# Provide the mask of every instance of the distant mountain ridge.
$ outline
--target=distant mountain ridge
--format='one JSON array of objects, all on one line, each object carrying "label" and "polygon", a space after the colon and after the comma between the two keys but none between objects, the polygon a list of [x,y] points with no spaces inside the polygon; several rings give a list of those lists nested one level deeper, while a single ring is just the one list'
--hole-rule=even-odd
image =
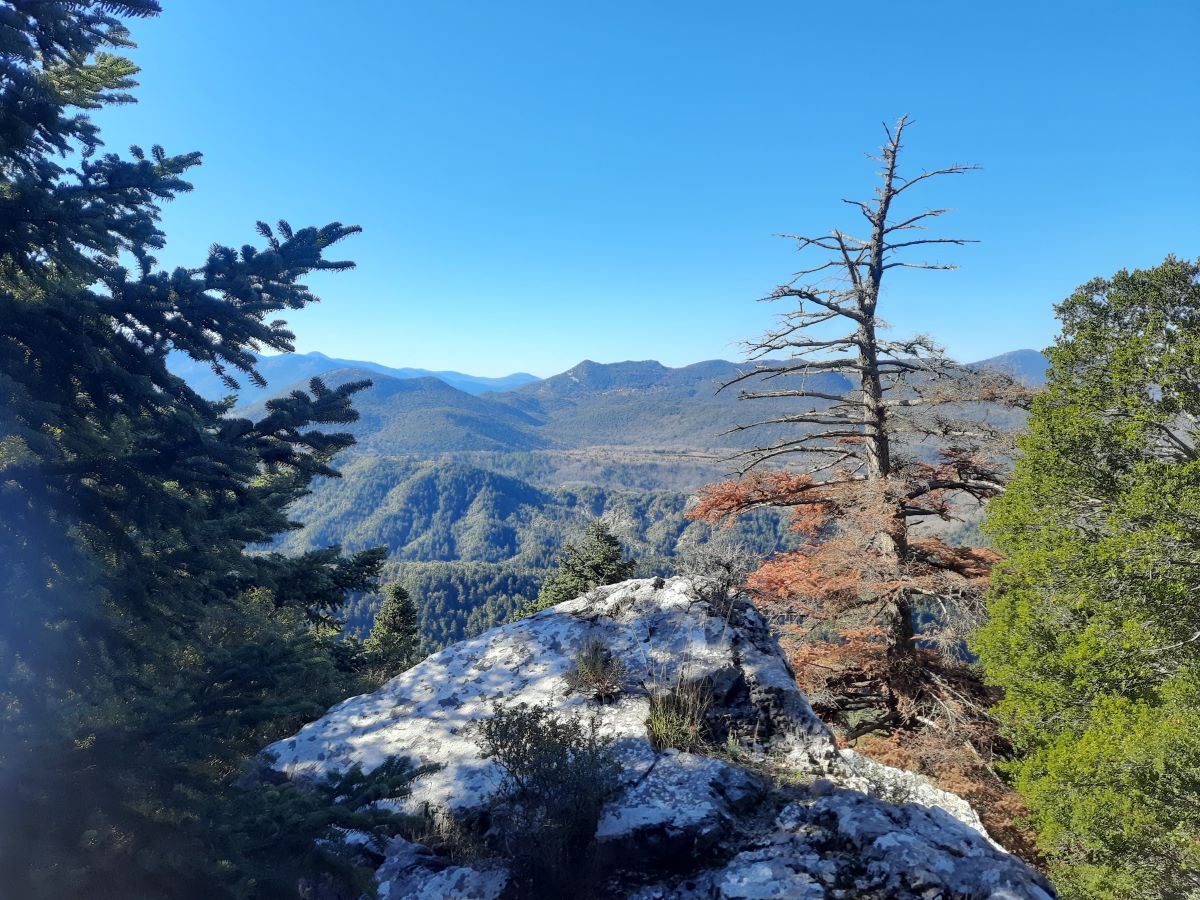
[{"label": "distant mountain ridge", "polygon": [[[751,420],[771,412],[782,414],[788,407],[787,401],[763,401],[754,410],[738,401],[736,391],[717,393],[721,383],[738,373],[736,363],[713,361],[675,369],[655,363],[582,364],[557,376],[508,391],[471,395],[434,378],[400,379],[358,367],[331,369],[320,374],[331,387],[368,377],[374,384],[354,398],[360,419],[346,428],[359,439],[351,454],[412,454],[426,456],[447,452],[475,451],[512,452],[548,449],[565,450],[605,446],[650,447],[676,451],[711,450],[742,447],[761,439],[781,436],[778,426],[728,437],[720,436],[739,420]],[[237,407],[236,414],[255,418],[262,414],[267,395],[263,394],[256,401]],[[838,375],[816,376],[829,390],[847,387]],[[308,377],[273,392],[275,396],[307,388]]]},{"label": "distant mountain ridge", "polygon": [[[709,360],[673,369],[653,360],[603,364],[587,360],[551,378],[531,381],[503,391],[479,391],[479,380],[465,388],[431,375],[418,377],[390,374],[421,370],[398,370],[372,364],[331,365],[337,361],[315,353],[262,359],[264,373],[270,379],[289,373],[298,375],[292,382],[270,380],[269,390],[242,391],[238,414],[257,418],[268,398],[306,387],[315,374],[333,385],[369,378],[374,384],[355,398],[360,420],[348,428],[359,440],[351,454],[412,454],[426,457],[455,452],[515,452],[612,447],[654,448],[668,452],[724,452],[778,439],[789,433],[786,425],[771,426],[730,433],[737,425],[795,412],[795,402],[787,398],[741,403],[737,387],[718,392],[720,385],[735,377],[744,366],[725,360]],[[1044,384],[1046,359],[1034,350],[1021,350],[971,364],[1006,371],[1031,384]],[[837,395],[851,388],[843,376],[832,372],[788,377],[794,383]],[[202,393],[220,395],[210,371],[209,382],[181,372]]]},{"label": "distant mountain ridge", "polygon": [[[474,376],[454,371],[434,371],[417,368],[395,368],[368,361],[349,360],[329,357],[319,352],[291,353],[258,357],[258,367],[268,383],[266,388],[259,388],[247,378],[234,375],[242,386],[238,392],[240,405],[248,405],[265,398],[284,394],[296,383],[340,369],[358,369],[399,379],[435,378],[468,394],[477,395],[491,391],[505,391],[539,380],[536,375],[520,372],[501,377]],[[169,369],[189,383],[198,393],[209,399],[218,399],[232,393],[207,363],[195,361],[181,353],[172,353],[167,361]]]},{"label": "distant mountain ridge", "polygon": [[[320,376],[329,386],[336,387],[349,382],[370,379],[373,385],[355,396],[354,404],[360,419],[344,429],[355,435],[358,441],[351,454],[406,454],[432,456],[447,452],[474,451],[510,452],[543,449],[551,446],[548,438],[538,432],[539,419],[515,407],[497,401],[494,394],[473,395],[432,377],[396,378],[363,368],[346,367],[324,371]],[[256,401],[238,406],[234,411],[235,415],[258,419],[264,412],[268,396],[262,394]],[[308,378],[271,393],[274,397],[295,390],[308,390]]]},{"label": "distant mountain ridge", "polygon": [[[769,427],[733,435],[724,435],[736,424],[783,413],[793,405],[786,400],[764,400],[752,407],[739,401],[737,389],[719,391],[720,386],[735,377],[745,365],[722,360],[710,360],[672,369],[652,360],[602,364],[587,360],[560,374],[492,397],[542,421],[540,432],[556,447],[613,446],[648,446],[677,450],[739,448],[759,440],[782,437],[782,429]],[[831,392],[845,390],[849,385],[840,375],[824,373],[807,377],[806,384]]]},{"label": "distant mountain ridge", "polygon": [[1042,386],[1046,384],[1049,361],[1043,353],[1030,349],[1012,351],[971,364],[976,368],[1002,371],[1032,386]]}]

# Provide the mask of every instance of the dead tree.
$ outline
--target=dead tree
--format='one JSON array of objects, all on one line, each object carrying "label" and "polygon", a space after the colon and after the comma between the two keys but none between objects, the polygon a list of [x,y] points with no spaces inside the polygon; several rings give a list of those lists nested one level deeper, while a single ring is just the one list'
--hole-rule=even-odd
[{"label": "dead tree", "polygon": [[[1002,490],[1004,429],[988,426],[986,409],[1027,404],[1032,393],[1001,373],[976,371],[952,361],[925,335],[892,340],[879,310],[883,280],[893,268],[944,270],[955,266],[913,259],[914,252],[971,243],[963,238],[931,236],[925,229],[949,210],[896,213],[913,188],[931,179],[966,173],[975,167],[956,165],[905,177],[897,166],[908,118],[885,130],[879,185],[871,202],[846,200],[867,222],[863,238],[835,230],[817,237],[792,235],[802,252],[822,256],[763,299],[794,302],[773,330],[747,344],[750,366],[722,388],[740,387],[742,400],[794,399],[795,411],[739,425],[732,432],[783,425],[788,435],[739,454],[739,478],[706,487],[690,515],[713,522],[762,506],[792,507],[794,528],[808,536],[801,549],[771,558],[747,580],[769,611],[778,615],[796,637],[792,654],[801,680],[829,716],[853,725],[853,734],[954,718],[982,701],[949,650],[980,609],[979,597],[993,556],[986,550],[959,548],[909,532],[915,520],[952,517],[956,494],[981,502]],[[918,605],[935,610],[942,627],[916,633],[913,616]],[[793,471],[777,468],[789,459],[803,461]]]}]

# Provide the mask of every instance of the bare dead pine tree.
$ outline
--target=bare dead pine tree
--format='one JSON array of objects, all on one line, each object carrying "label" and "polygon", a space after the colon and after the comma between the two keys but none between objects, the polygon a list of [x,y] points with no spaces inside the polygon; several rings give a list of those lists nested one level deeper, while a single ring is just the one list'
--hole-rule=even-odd
[{"label": "bare dead pine tree", "polygon": [[[866,220],[863,238],[838,230],[816,237],[790,235],[803,253],[822,256],[763,299],[795,302],[772,331],[747,344],[750,367],[723,387],[740,386],[742,399],[795,399],[796,411],[737,426],[733,432],[783,425],[791,433],[738,455],[739,478],[705,487],[691,516],[710,521],[728,521],[747,510],[767,506],[793,508],[793,528],[808,536],[801,549],[768,559],[746,582],[768,611],[787,624],[798,678],[821,711],[850,737],[902,728],[942,729],[978,721],[987,705],[982,686],[952,650],[979,613],[981,592],[994,556],[988,550],[956,547],[909,531],[915,521],[952,518],[958,496],[980,503],[1002,491],[1005,474],[998,456],[1010,439],[1003,429],[990,426],[981,410],[1027,405],[1032,392],[1000,373],[977,371],[954,362],[926,335],[892,340],[878,309],[886,273],[898,268],[945,270],[954,266],[914,259],[914,253],[970,243],[964,238],[932,236],[926,231],[947,209],[898,214],[896,209],[914,187],[932,179],[968,173],[975,167],[956,165],[904,177],[898,167],[908,117],[885,129],[879,185],[871,202],[847,200]],[[915,633],[917,607],[935,611],[940,626]],[[803,463],[793,472],[772,468],[790,458]]]}]

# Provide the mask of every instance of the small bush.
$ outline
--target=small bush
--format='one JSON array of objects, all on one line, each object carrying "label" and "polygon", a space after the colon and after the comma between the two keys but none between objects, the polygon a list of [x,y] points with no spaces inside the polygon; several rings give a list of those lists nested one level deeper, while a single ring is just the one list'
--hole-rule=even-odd
[{"label": "small bush", "polygon": [[761,564],[761,557],[739,543],[725,538],[719,538],[702,544],[694,542],[684,548],[680,557],[680,572],[687,577],[703,579],[709,583],[705,596],[714,615],[727,618],[731,615],[738,593],[743,590],[747,576]]},{"label": "small bush", "polygon": [[688,752],[700,751],[707,742],[706,717],[712,703],[712,690],[707,680],[684,681],[681,676],[669,690],[650,690],[650,712],[646,723],[650,739],[655,749],[660,750],[671,747]]},{"label": "small bush", "polygon": [[596,881],[595,833],[604,804],[620,789],[620,768],[609,739],[599,736],[595,722],[556,714],[551,707],[523,704],[496,707],[493,716],[479,723],[477,740],[485,758],[494,758],[506,775],[497,800],[505,805],[504,852],[512,862],[514,877],[529,896],[582,896]]},{"label": "small bush", "polygon": [[622,692],[628,669],[621,660],[613,657],[601,642],[593,639],[586,642],[575,658],[575,664],[565,677],[569,690],[576,693],[589,694],[595,699],[603,702],[616,696]]}]

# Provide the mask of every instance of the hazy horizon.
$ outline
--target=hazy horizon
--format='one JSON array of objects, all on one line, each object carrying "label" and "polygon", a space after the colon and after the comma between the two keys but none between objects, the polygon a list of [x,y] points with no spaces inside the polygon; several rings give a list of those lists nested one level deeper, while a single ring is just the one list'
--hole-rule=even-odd
[{"label": "hazy horizon", "polygon": [[[742,361],[732,357],[709,357],[705,359],[698,359],[672,366],[654,358],[640,359],[625,358],[617,359],[596,359],[587,355],[562,369],[542,374],[520,366],[498,373],[480,373],[458,365],[414,366],[403,363],[387,362],[375,359],[357,358],[333,355],[320,350],[297,351],[296,355],[315,355],[339,361],[369,363],[395,369],[420,369],[432,372],[452,372],[482,378],[502,378],[515,375],[530,375],[542,380],[564,373],[586,362],[608,365],[650,362],[658,363],[668,368],[682,368],[718,359],[733,362]],[[1046,348],[1018,347],[985,357],[968,359],[958,359],[959,362],[971,364],[1014,353],[1034,352],[1041,353]],[[278,353],[262,353],[259,358],[272,358],[287,355]]]}]

